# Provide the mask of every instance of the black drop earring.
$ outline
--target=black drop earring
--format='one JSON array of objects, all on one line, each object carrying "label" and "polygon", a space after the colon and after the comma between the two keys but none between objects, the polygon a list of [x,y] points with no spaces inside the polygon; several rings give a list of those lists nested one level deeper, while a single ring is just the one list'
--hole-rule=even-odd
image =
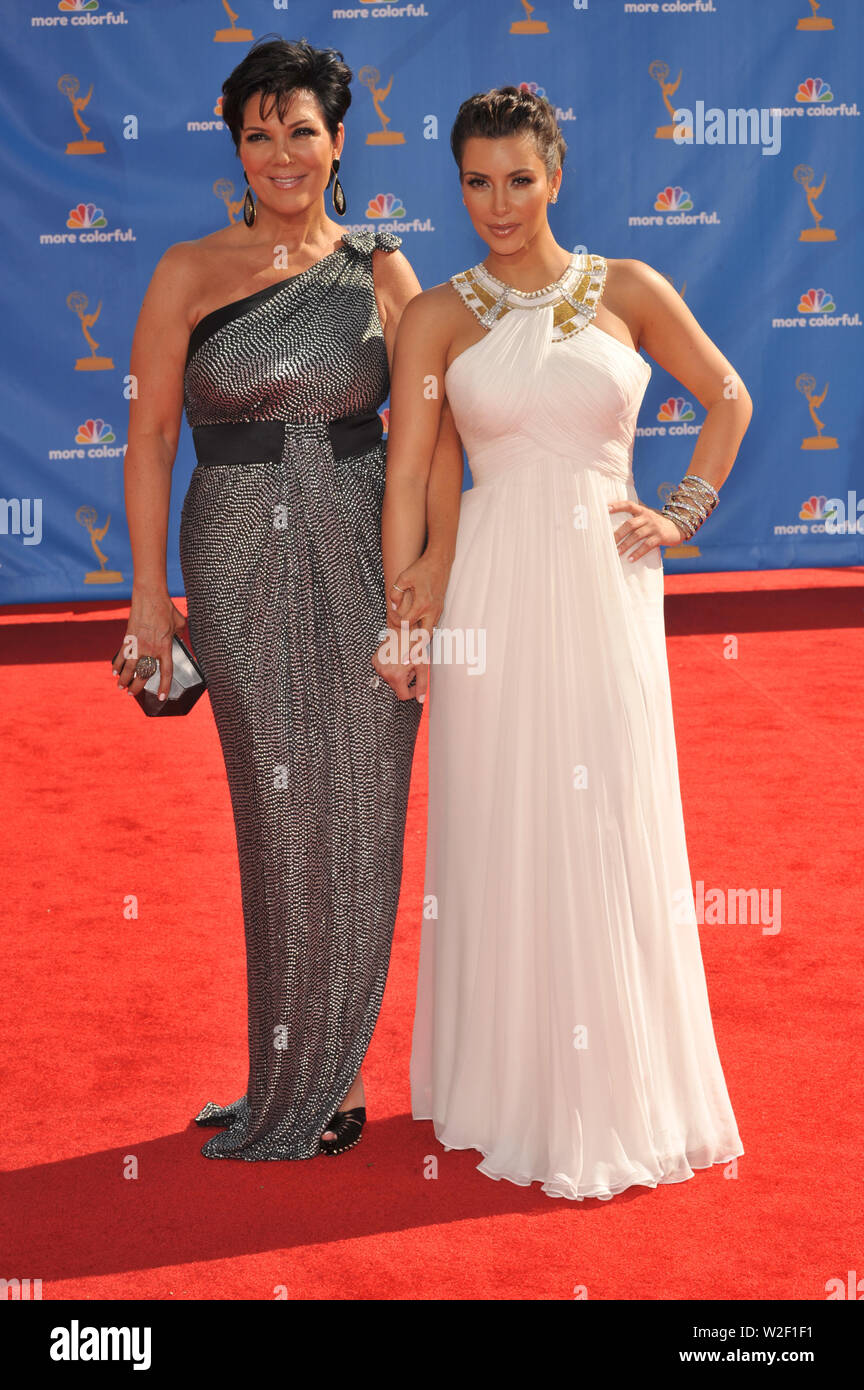
[{"label": "black drop earring", "polygon": [[243,205],[243,215],[245,224],[251,228],[255,221],[257,213],[257,208],[252,196],[251,188],[248,185],[248,177],[244,171],[244,177],[246,178],[247,186],[246,193]]},{"label": "black drop earring", "polygon": [[344,216],[346,211],[347,205],[344,191],[338,177],[338,172],[340,165],[340,159],[334,158],[332,164],[332,170],[334,177],[332,188],[332,200],[334,209],[339,216]]}]

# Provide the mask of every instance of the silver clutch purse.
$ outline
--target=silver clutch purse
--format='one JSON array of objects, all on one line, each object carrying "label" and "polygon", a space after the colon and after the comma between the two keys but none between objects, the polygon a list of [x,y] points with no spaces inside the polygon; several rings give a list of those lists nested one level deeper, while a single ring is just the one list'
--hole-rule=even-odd
[{"label": "silver clutch purse", "polygon": [[158,699],[161,671],[157,670],[146,682],[142,689],[133,696],[149,717],[186,715],[207,688],[203,672],[190,651],[175,633],[172,644],[172,658],[173,666],[171,687],[167,697],[163,702]]}]

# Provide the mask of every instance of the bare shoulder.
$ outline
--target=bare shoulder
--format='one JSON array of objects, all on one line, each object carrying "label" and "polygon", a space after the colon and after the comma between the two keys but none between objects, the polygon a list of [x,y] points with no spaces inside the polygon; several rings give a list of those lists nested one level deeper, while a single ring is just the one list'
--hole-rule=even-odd
[{"label": "bare shoulder", "polygon": [[188,270],[204,265],[223,254],[234,242],[233,227],[222,228],[196,239],[174,243],[167,248],[158,264],[167,268],[182,267]]},{"label": "bare shoulder", "polygon": [[376,289],[392,300],[403,300],[417,295],[420,289],[419,282],[409,260],[399,248],[388,250],[382,247],[373,249],[372,258],[373,275]]},{"label": "bare shoulder", "polygon": [[680,324],[691,317],[683,300],[670,280],[647,263],[635,258],[607,259],[606,284],[602,301],[605,309],[626,323],[636,348],[647,347],[650,327],[661,321]]},{"label": "bare shoulder", "polygon": [[603,298],[609,308],[616,313],[635,318],[640,322],[645,322],[652,312],[667,311],[678,316],[686,311],[686,306],[671,280],[645,261],[624,259],[607,261],[606,288]]},{"label": "bare shoulder", "polygon": [[223,272],[227,257],[232,252],[243,254],[248,251],[244,238],[238,237],[237,224],[220,228],[199,238],[175,243],[167,248],[156,268],[168,273],[193,275],[201,280],[207,280],[215,273]]},{"label": "bare shoulder", "polygon": [[158,276],[161,281],[168,281],[175,280],[187,274],[195,268],[198,258],[195,250],[196,242],[178,242],[167,247],[162,254],[154,270],[154,279]]},{"label": "bare shoulder", "polygon": [[208,292],[224,278],[226,253],[239,248],[234,227],[221,228],[198,239],[174,243],[165,250],[155,266],[147,294],[147,301],[165,315],[179,318],[190,328],[198,316],[197,309],[201,301],[207,299]]},{"label": "bare shoulder", "polygon": [[607,259],[606,285],[604,299],[608,307],[620,306],[620,310],[644,308],[653,301],[677,298],[677,292],[666,277],[642,260],[631,258]]},{"label": "bare shoulder", "polygon": [[432,332],[446,331],[453,328],[465,314],[460,300],[450,283],[445,281],[422,292],[414,298],[405,313],[411,315],[410,324],[419,331]]},{"label": "bare shoulder", "polygon": [[211,241],[209,236],[196,241],[183,241],[172,244],[165,250],[156,265],[148,293],[175,300],[192,301],[200,284],[214,264],[215,248],[205,248],[202,244]]},{"label": "bare shoulder", "polygon": [[170,246],[163,252],[152,273],[142,304],[138,323],[141,332],[163,332],[175,323],[180,329],[191,324],[191,310],[199,277],[195,259],[190,250],[191,243],[181,242]]}]

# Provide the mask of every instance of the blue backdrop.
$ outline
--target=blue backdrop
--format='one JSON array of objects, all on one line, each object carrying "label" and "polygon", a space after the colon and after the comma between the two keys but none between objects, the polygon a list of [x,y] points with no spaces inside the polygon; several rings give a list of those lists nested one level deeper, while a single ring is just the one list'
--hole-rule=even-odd
[{"label": "blue backdrop", "polygon": [[[535,86],[555,105],[569,147],[561,195],[549,218],[562,246],[645,260],[668,277],[749,386],[755,415],[718,510],[689,546],[663,553],[667,572],[864,563],[864,494],[861,481],[863,264],[855,245],[864,184],[860,106],[863,0],[540,0],[450,0],[335,6],[315,0],[20,0],[4,12],[5,81],[2,85],[6,298],[2,340],[4,401],[0,514],[0,603],[129,596],[133,572],[123,504],[129,353],[136,315],[154,265],[168,244],[198,237],[240,216],[243,173],[219,113],[221,83],[256,37],[273,32],[341,49],[356,75],[342,166],[350,226],[397,230],[423,286],[435,284],[486,255],[465,216],[447,137],[460,100],[476,91],[510,83]],[[655,506],[685,471],[705,411],[656,365],[639,420],[633,467],[641,498]],[[183,593],[176,543],[180,506],[195,458],[185,422],[174,475],[169,553],[170,590]]]}]

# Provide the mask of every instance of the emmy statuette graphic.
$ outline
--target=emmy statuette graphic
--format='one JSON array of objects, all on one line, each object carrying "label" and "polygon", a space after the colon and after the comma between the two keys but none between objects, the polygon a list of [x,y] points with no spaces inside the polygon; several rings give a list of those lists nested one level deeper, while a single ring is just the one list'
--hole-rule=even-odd
[{"label": "emmy statuette graphic", "polygon": [[827,175],[823,175],[823,179],[817,188],[813,186],[814,171],[809,165],[797,165],[793,172],[793,176],[804,189],[810,213],[817,225],[811,228],[803,229],[799,235],[799,240],[806,242],[817,242],[836,241],[836,232],[832,229],[820,227],[823,217],[816,207],[816,203],[825,186]]},{"label": "emmy statuette graphic", "polygon": [[250,29],[236,28],[236,22],[239,17],[237,13],[233,11],[227,0],[222,0],[222,4],[230,22],[230,28],[215,30],[213,41],[218,43],[233,42],[240,42],[251,43],[254,35]]},{"label": "emmy statuette graphic", "polygon": [[535,6],[529,3],[529,0],[520,0],[526,15],[526,19],[512,22],[509,30],[510,34],[540,34],[549,32],[548,25],[544,20],[532,20],[531,16],[534,12]]},{"label": "emmy statuette graphic", "polygon": [[82,138],[68,143],[66,147],[66,154],[75,155],[105,153],[105,147],[102,142],[88,139],[91,128],[85,124],[81,112],[89,103],[93,90],[92,83],[85,98],[79,96],[80,83],[73,74],[65,74],[58,80],[57,87],[70,101],[75,119],[80,129]]},{"label": "emmy statuette graphic", "polygon": [[799,19],[796,26],[797,31],[825,31],[834,29],[833,21],[827,17],[819,17],[817,13],[821,7],[819,0],[809,0],[812,16]]},{"label": "emmy statuette graphic", "polygon": [[391,118],[384,112],[382,104],[389,94],[392,87],[393,75],[385,88],[380,88],[380,74],[375,67],[365,66],[358,71],[358,81],[369,89],[378,116],[382,124],[382,130],[367,134],[366,143],[370,145],[387,145],[402,144],[406,141],[404,134],[397,131],[389,131],[387,127]]},{"label": "emmy statuette graphic", "polygon": [[[675,108],[670,99],[677,91],[680,84],[682,74],[680,70],[677,78],[674,83],[668,83],[669,71],[668,63],[656,61],[649,66],[649,74],[659,84],[663,100],[669,114],[674,123]],[[685,124],[673,124],[658,126],[655,132],[655,138],[666,139],[673,139],[676,131],[680,132],[680,138],[692,137],[692,129]]]},{"label": "emmy statuette graphic", "polygon": [[93,507],[81,506],[76,510],[76,521],[88,530],[92,546],[100,565],[100,570],[88,572],[85,576],[85,584],[115,584],[123,581],[123,576],[121,572],[107,569],[108,558],[100,548],[99,541],[103,540],[109,528],[111,519],[110,513],[104,525],[101,529],[96,529],[97,513]]},{"label": "emmy statuette graphic", "polygon": [[233,224],[237,221],[243,207],[243,200],[233,200],[234,184],[230,179],[224,178],[216,181],[213,186],[213,193],[224,202],[228,216],[228,222]]},{"label": "emmy statuette graphic", "polygon": [[91,351],[91,356],[76,359],[75,370],[87,371],[110,370],[114,368],[113,358],[96,355],[100,344],[93,338],[89,330],[95,323],[101,311],[102,301],[100,300],[96,310],[89,314],[85,313],[88,303],[88,297],[80,292],[71,292],[66,299],[67,307],[78,315],[83,333]]},{"label": "emmy statuette graphic", "polygon": [[817,411],[825,400],[828,389],[828,382],[820,395],[814,395],[816,384],[815,380],[810,374],[800,374],[795,381],[796,389],[805,396],[811,417],[817,430],[817,435],[806,437],[802,440],[801,448],[805,450],[830,450],[838,448],[838,438],[823,435],[824,423],[818,418]]}]

